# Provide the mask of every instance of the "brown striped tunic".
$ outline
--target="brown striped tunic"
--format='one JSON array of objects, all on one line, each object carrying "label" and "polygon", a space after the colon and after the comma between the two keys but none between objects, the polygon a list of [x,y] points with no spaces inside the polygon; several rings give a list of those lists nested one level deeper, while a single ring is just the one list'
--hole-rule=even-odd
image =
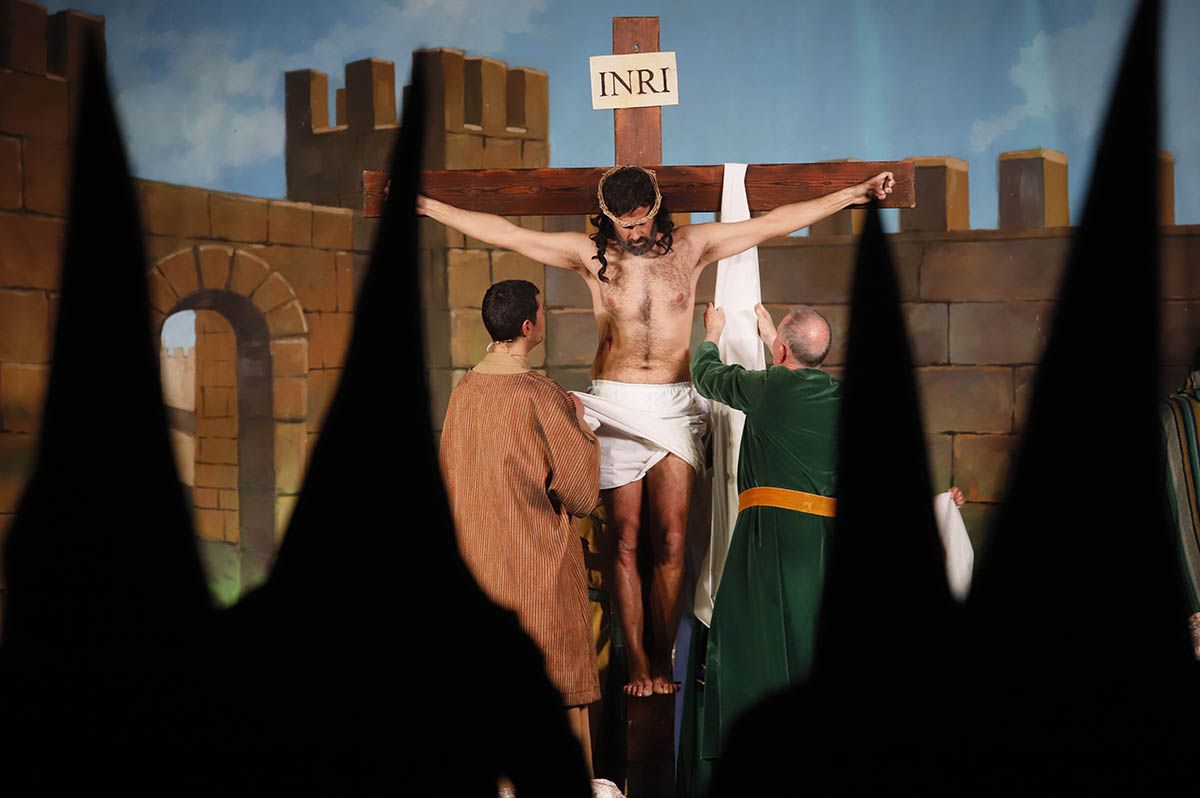
[{"label": "brown striped tunic", "polygon": [[466,374],[452,392],[441,438],[441,463],[463,558],[483,589],[494,601],[515,611],[522,625],[544,653],[549,677],[562,694],[565,706],[588,704],[600,698],[581,544],[569,516],[589,514],[598,501],[598,448],[594,434],[577,418],[571,398],[554,381],[530,371],[520,358],[494,352]]}]

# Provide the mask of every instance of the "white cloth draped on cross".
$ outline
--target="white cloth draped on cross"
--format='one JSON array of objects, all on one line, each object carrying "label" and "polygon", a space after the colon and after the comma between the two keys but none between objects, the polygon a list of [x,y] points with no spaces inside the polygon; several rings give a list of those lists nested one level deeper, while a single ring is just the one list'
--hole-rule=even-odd
[{"label": "white cloth draped on cross", "polygon": [[[743,413],[713,401],[710,418],[713,452],[713,493],[709,547],[699,573],[693,612],[702,623],[709,625],[722,571],[738,513],[737,473],[739,452],[745,417]],[[761,300],[757,247],[718,262],[714,303],[725,311],[726,323],[719,345],[722,362],[740,364],[750,371],[766,368],[763,346],[759,338],[754,308]],[[744,181],[746,164],[725,163],[720,221],[727,223],[748,220],[750,216]]]}]

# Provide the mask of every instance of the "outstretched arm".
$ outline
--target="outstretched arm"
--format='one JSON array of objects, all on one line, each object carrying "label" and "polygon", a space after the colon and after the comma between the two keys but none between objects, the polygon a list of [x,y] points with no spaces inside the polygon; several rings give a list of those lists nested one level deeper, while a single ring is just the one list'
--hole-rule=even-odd
[{"label": "outstretched arm", "polygon": [[883,199],[894,190],[895,182],[893,172],[883,172],[864,183],[814,199],[781,206],[759,217],[736,223],[712,223],[697,225],[692,229],[692,235],[697,236],[704,254],[697,265],[701,266],[740,253],[771,238],[786,235],[820,221],[849,206],[864,204],[873,199]]},{"label": "outstretched arm", "polygon": [[496,247],[515,251],[545,265],[576,270],[582,270],[584,263],[580,253],[592,244],[584,233],[549,233],[522,228],[497,215],[461,209],[422,195],[417,195],[417,214],[429,217],[471,237]]}]

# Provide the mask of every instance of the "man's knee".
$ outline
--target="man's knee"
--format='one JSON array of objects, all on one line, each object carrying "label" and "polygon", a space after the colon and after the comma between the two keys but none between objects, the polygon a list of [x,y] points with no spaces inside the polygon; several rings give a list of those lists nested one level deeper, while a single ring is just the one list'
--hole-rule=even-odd
[{"label": "man's knee", "polygon": [[617,542],[616,551],[618,561],[625,563],[636,562],[640,531],[640,521],[635,518],[625,518],[623,519],[614,519],[614,524]]},{"label": "man's knee", "polygon": [[681,523],[672,523],[657,531],[654,549],[655,563],[661,565],[679,565],[683,563],[685,548],[685,525]]}]

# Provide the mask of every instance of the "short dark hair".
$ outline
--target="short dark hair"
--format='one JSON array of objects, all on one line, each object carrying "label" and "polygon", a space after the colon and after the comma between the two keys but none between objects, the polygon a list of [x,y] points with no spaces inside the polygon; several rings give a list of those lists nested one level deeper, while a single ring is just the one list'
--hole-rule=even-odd
[{"label": "short dark hair", "polygon": [[521,337],[521,331],[524,321],[528,320],[536,325],[538,305],[536,300],[539,293],[537,286],[527,280],[504,280],[491,285],[486,292],[482,301],[482,316],[484,324],[493,341],[509,341]]}]

